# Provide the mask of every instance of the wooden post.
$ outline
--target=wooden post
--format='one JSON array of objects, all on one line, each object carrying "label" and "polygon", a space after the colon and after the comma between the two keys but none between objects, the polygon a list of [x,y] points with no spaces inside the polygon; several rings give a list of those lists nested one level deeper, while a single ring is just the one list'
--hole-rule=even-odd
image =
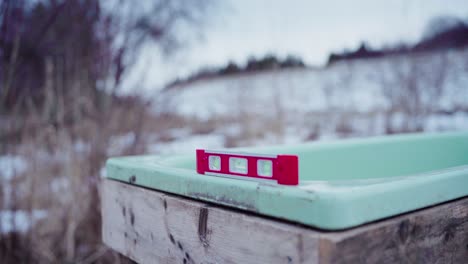
[{"label": "wooden post", "polygon": [[140,263],[396,263],[468,263],[468,197],[440,205],[343,231],[332,232],[319,230],[252,214],[245,212],[143,188],[112,180],[104,179],[101,184],[102,194],[103,240],[106,245]]}]

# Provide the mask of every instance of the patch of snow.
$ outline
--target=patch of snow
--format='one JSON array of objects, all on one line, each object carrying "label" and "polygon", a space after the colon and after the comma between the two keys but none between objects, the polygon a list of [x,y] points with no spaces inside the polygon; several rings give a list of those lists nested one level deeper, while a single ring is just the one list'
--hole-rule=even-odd
[{"label": "patch of snow", "polygon": [[91,149],[91,148],[90,144],[85,142],[81,140],[77,140],[74,144],[74,148],[75,152],[80,153],[88,153]]},{"label": "patch of snow", "polygon": [[193,131],[189,128],[173,128],[175,129],[170,129],[168,132],[169,135],[174,138],[181,138],[189,136],[192,132]]},{"label": "patch of snow", "polygon": [[61,191],[66,191],[69,186],[69,183],[68,178],[64,177],[59,177],[54,179],[53,179],[50,184],[51,184],[51,189],[56,193],[60,192]]},{"label": "patch of snow", "polygon": [[4,156],[0,156],[0,179],[10,180],[11,179],[16,175],[22,174],[23,173],[27,170],[28,166],[27,162],[22,156],[14,155],[2,155]]},{"label": "patch of snow", "polygon": [[224,135],[216,134],[209,134],[205,135],[194,135],[178,139],[179,140],[168,142],[162,142],[148,145],[146,150],[150,153],[159,154],[183,154],[194,153],[197,148],[211,149],[215,149],[224,147],[225,143],[225,139]]},{"label": "patch of snow", "polygon": [[101,168],[99,172],[99,174],[101,178],[105,178],[107,174],[106,166],[105,166],[101,167]]},{"label": "patch of snow", "polygon": [[220,131],[218,132],[227,136],[237,136],[241,134],[243,129],[241,125],[238,123],[235,123],[231,124],[223,126],[219,129],[216,131]]},{"label": "patch of snow", "polygon": [[47,210],[34,210],[30,213],[24,210],[10,211],[12,210],[0,210],[0,231],[5,234],[15,231],[24,233],[33,225],[39,220],[44,219],[47,215]]},{"label": "patch of snow", "polygon": [[459,130],[468,130],[468,113],[463,113],[459,112],[454,114],[454,129]]},{"label": "patch of snow", "polygon": [[468,113],[459,112],[452,115],[434,115],[430,116],[426,122],[425,127],[425,131],[440,131],[459,130],[468,131]]},{"label": "patch of snow", "polygon": [[129,132],[123,135],[113,136],[111,137],[109,142],[109,146],[107,150],[107,153],[109,156],[121,154],[124,150],[134,144],[136,137],[134,132]]}]

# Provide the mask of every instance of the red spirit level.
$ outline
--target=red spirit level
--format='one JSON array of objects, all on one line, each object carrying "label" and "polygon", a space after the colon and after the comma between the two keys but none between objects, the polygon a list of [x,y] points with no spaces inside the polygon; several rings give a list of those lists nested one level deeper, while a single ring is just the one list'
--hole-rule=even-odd
[{"label": "red spirit level", "polygon": [[270,155],[243,153],[216,151],[198,149],[196,151],[197,173],[204,174],[222,176],[241,176],[245,177],[272,180],[276,180],[278,184],[287,185],[297,185],[299,180],[298,169],[298,157],[295,155]]}]

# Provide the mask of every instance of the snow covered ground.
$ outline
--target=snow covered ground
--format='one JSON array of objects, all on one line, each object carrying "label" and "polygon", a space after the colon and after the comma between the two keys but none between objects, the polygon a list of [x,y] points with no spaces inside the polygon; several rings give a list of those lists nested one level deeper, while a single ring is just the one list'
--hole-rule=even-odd
[{"label": "snow covered ground", "polygon": [[[468,49],[437,53],[421,54],[414,56],[398,56],[338,63],[324,69],[299,69],[277,70],[208,79],[180,85],[164,91],[157,96],[154,112],[180,116],[188,120],[214,126],[209,134],[200,135],[190,131],[190,123],[171,132],[173,141],[152,143],[147,149],[149,153],[177,153],[193,151],[196,147],[214,147],[247,146],[296,143],[312,140],[330,140],[346,137],[364,137],[389,133],[388,128],[394,133],[417,131],[443,131],[468,130]],[[417,109],[425,116],[407,117]],[[386,116],[389,110],[393,111],[391,117]],[[416,122],[420,122],[418,130],[414,127]]]},{"label": "snow covered ground", "polygon": [[[413,63],[417,65],[419,80],[430,81],[432,76],[442,74],[444,92],[435,103],[437,108],[452,111],[454,106],[468,106],[468,49],[459,51],[453,51],[445,53],[424,55],[412,61],[408,61],[407,57],[399,57],[356,61],[336,64],[324,69],[297,69],[262,72],[196,81],[192,83],[178,86],[164,91],[157,97],[156,112],[175,113],[186,117],[207,120],[224,116],[233,116],[243,111],[263,116],[274,116],[276,112],[280,110],[292,116],[313,112],[328,111],[332,109],[341,109],[346,111],[369,112],[387,109],[390,101],[384,96],[382,89],[385,84],[385,76],[401,74],[401,70],[410,77]],[[394,81],[393,86],[403,86],[397,82],[405,80],[387,80]],[[431,84],[421,82],[419,86],[428,86]]]},{"label": "snow covered ground", "polygon": [[[221,128],[213,133],[201,135],[193,134],[189,134],[179,138],[174,138],[172,141],[152,143],[147,145],[146,152],[152,154],[183,154],[194,153],[195,149],[199,148],[210,149],[216,149],[228,147],[226,144],[226,138],[228,137]],[[283,144],[294,144],[311,140],[306,129],[302,129],[290,126],[286,129],[285,133],[281,135],[277,135],[273,133],[267,133],[263,136],[249,141],[239,141],[237,146],[259,146]],[[440,115],[431,116],[426,124],[424,131],[429,132],[452,131],[468,131],[468,113],[457,113],[452,116]],[[356,122],[352,125],[355,132],[346,137],[362,137],[380,135],[384,134],[383,129],[378,129],[380,121],[376,120],[375,130],[370,131],[369,127],[373,126],[365,120],[361,120],[361,122]],[[334,131],[331,130],[323,132],[313,140],[328,141],[343,138],[343,135],[339,135]]]}]

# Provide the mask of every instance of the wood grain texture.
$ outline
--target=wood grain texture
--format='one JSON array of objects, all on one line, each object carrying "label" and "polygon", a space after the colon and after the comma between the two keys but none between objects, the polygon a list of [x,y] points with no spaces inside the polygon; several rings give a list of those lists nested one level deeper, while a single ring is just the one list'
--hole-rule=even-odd
[{"label": "wood grain texture", "polygon": [[317,251],[311,250],[317,247],[319,232],[313,231],[276,221],[221,208],[203,203],[157,192],[110,180],[103,180],[102,189],[103,239],[108,246],[140,263],[317,263]]},{"label": "wood grain texture", "polygon": [[340,232],[327,232],[250,214],[244,212],[146,189],[117,181],[104,179],[101,185],[103,228],[102,228],[104,244],[140,263],[396,263],[468,263],[468,198],[461,199],[441,205]]},{"label": "wood grain texture", "polygon": [[468,263],[468,197],[437,206],[370,224],[343,232],[336,232],[327,234],[326,238],[320,241],[320,259],[327,263],[464,263]]}]

